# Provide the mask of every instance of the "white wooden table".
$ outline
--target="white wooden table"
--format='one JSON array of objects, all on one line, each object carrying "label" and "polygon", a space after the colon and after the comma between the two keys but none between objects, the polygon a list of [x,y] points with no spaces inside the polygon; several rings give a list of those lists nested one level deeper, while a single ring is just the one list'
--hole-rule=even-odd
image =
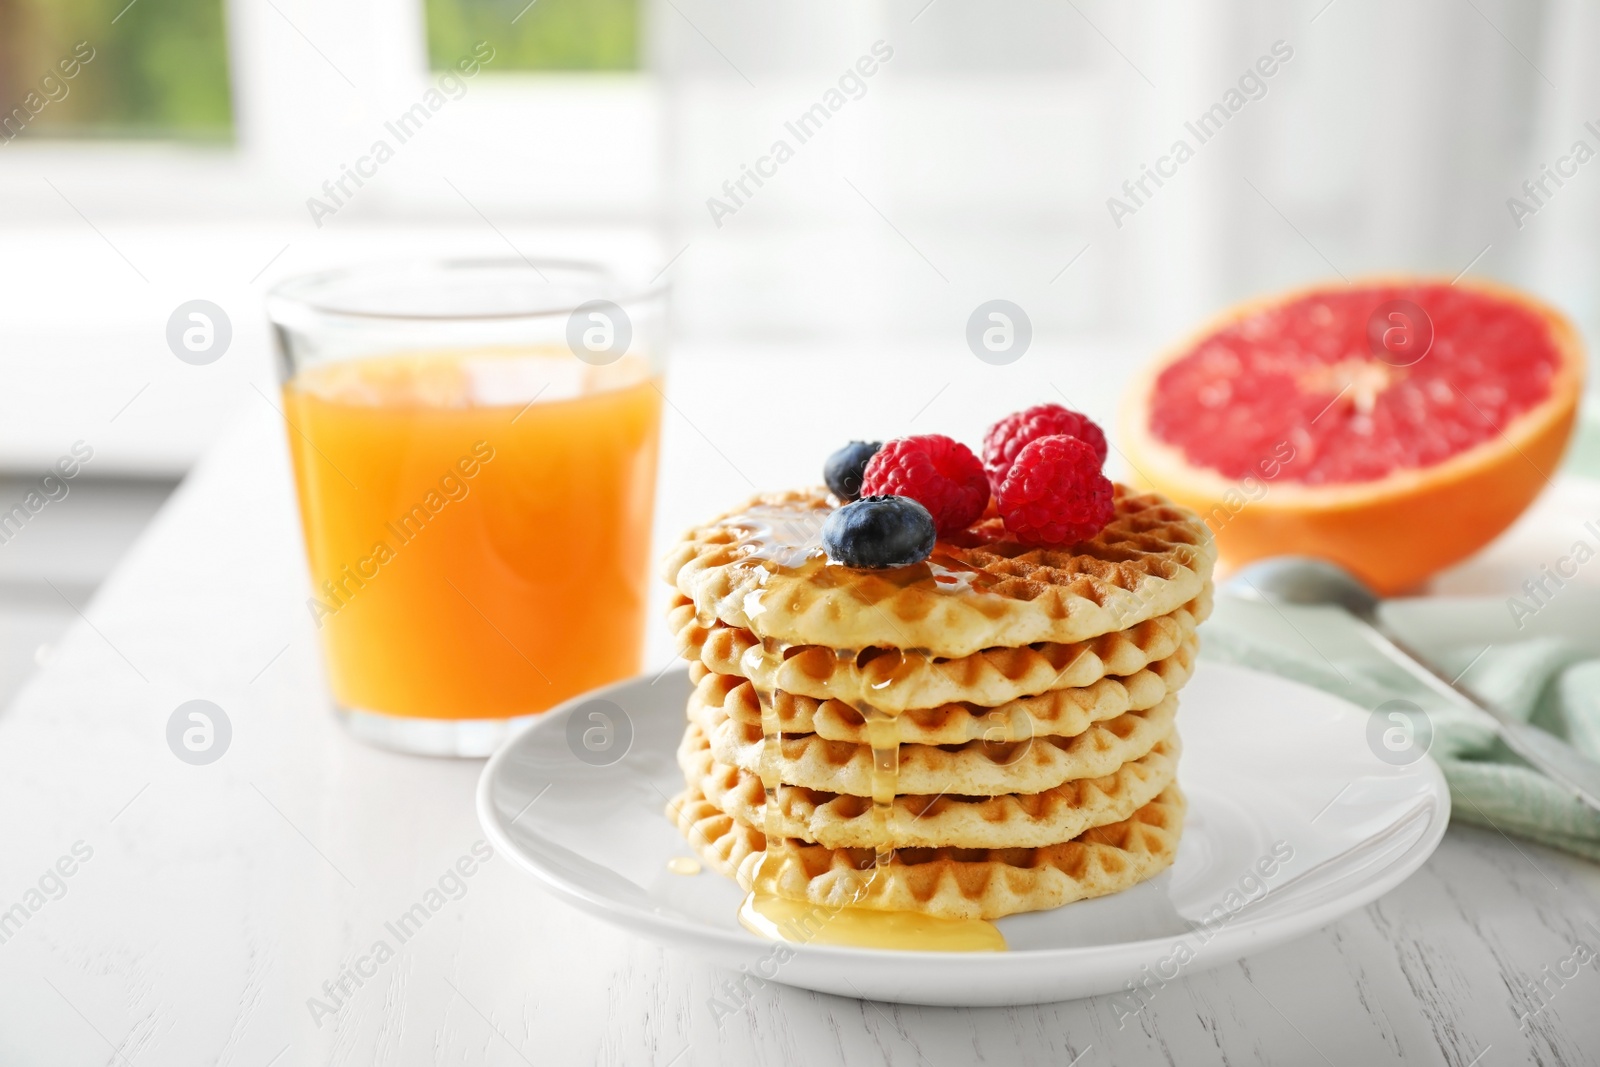
[{"label": "white wooden table", "polygon": [[[481,762],[414,759],[361,747],[333,722],[305,602],[305,579],[280,430],[270,409],[258,402],[193,475],[0,720],[0,910],[21,902],[27,915],[0,924],[0,1064],[15,1065],[583,1064],[1360,1064],[1592,1064],[1600,1061],[1600,963],[1566,966],[1579,942],[1600,952],[1600,868],[1525,842],[1458,825],[1415,878],[1369,907],[1293,944],[1173,983],[1124,1026],[1108,999],[1004,1010],[928,1009],[850,1001],[772,985],[756,991],[747,1010],[719,1022],[707,1004],[721,975],[697,960],[644,943],[553,901],[500,856],[481,864],[390,959],[370,958],[375,941],[398,942],[384,925],[421,900],[481,837],[471,801]],[[760,404],[729,411],[726,365],[682,366],[672,382],[661,526],[668,530],[746,491],[745,478],[773,485],[801,480],[840,426],[861,425],[881,397],[842,397],[827,426],[763,435]],[[180,763],[164,740],[169,715],[194,697],[221,705],[234,728],[227,755],[207,767]],[[948,389],[914,424],[973,435],[1011,384]],[[899,431],[927,397],[897,394],[887,431]],[[658,635],[651,660],[662,665],[670,649]]]}]

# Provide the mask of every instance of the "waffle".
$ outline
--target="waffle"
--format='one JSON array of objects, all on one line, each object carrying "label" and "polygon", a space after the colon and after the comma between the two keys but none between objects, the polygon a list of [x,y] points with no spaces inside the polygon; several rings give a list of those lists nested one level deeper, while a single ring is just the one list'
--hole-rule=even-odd
[{"label": "waffle", "polygon": [[834,505],[821,489],[760,496],[709,525],[691,530],[666,558],[665,573],[707,625],[715,620],[782,642],[848,650],[879,648],[919,649],[940,657],[966,657],[994,647],[1017,648],[1041,642],[1069,644],[1122,630],[1175,611],[1202,594],[1215,558],[1215,547],[1199,517],[1159,496],[1117,485],[1115,518],[1095,537],[1065,549],[1028,548],[1006,538],[1000,519],[991,516],[939,547],[928,562],[873,572],[830,565],[818,546],[821,523]]},{"label": "waffle", "polygon": [[1175,780],[1180,745],[1175,734],[1157,744],[1149,753],[1100,778],[1075,780],[1041,793],[985,797],[900,795],[884,813],[887,823],[880,822],[869,798],[784,785],[777,786],[776,823],[767,823],[765,791],[759,776],[715,762],[705,735],[691,723],[677,754],[687,782],[697,785],[710,802],[749,825],[829,848],[920,847],[1006,848],[1039,847],[1068,840],[1093,827],[1126,819]]},{"label": "waffle", "polygon": [[1212,607],[1209,583],[1198,597],[1173,612],[1137,623],[1128,629],[1069,644],[1047,642],[1016,648],[989,648],[965,657],[933,658],[884,648],[841,658],[833,649],[817,645],[792,646],[766,654],[762,642],[749,629],[699,621],[689,600],[680,597],[667,614],[683,656],[720,674],[748,676],[761,687],[821,699],[835,698],[850,703],[871,703],[889,712],[935,707],[958,700],[990,707],[1053,690],[1088,687],[1105,677],[1130,675],[1193,644],[1196,626],[1208,616]]},{"label": "waffle", "polygon": [[[992,796],[1015,793],[1039,793],[1075,779],[1098,778],[1113,773],[1126,762],[1143,757],[1172,732],[1178,699],[1171,695],[1150,709],[1125,713],[1070,737],[1042,736],[1006,744],[974,739],[959,746],[899,745],[896,793]],[[873,795],[873,755],[871,747],[809,735],[783,736],[777,751],[767,755],[781,783],[864,797]],[[688,704],[689,720],[706,734],[717,762],[759,775],[764,742],[762,728],[733,720],[720,708],[709,707],[698,699],[698,689]]]},{"label": "waffle", "polygon": [[667,805],[667,813],[707,864],[750,890],[759,872],[778,895],[827,907],[850,905],[879,910],[910,911],[952,918],[992,919],[1019,912],[1039,910],[1123,890],[1150,878],[1169,866],[1175,857],[1185,809],[1184,797],[1173,785],[1127,819],[1094,828],[1067,842],[1036,848],[914,848],[897,850],[889,863],[874,868],[873,849],[833,849],[788,840],[765,865],[766,836],[712,803],[696,785],[692,785]]},{"label": "waffle", "polygon": [[849,906],[976,920],[1041,909],[1121,890],[1153,876],[1173,862],[1186,806],[1177,784],[1176,696],[1194,670],[1198,626],[1211,612],[1213,544],[1197,517],[1159,497],[1118,486],[1115,518],[1098,536],[1068,549],[1033,549],[1011,542],[993,512],[966,532],[940,542],[923,564],[873,571],[832,565],[819,547],[821,524],[838,502],[820,489],[763,496],[686,536],[668,557],[665,570],[677,593],[668,617],[695,684],[678,760],[688,786],[667,811],[707,863],[747,888],[825,908]]},{"label": "waffle", "polygon": [[[959,744],[979,739],[997,743],[1045,735],[1074,736],[1093,724],[1133,710],[1149,709],[1185,685],[1192,672],[1198,646],[1192,636],[1172,655],[1128,676],[1102,678],[1087,687],[1051,690],[988,708],[968,702],[951,702],[933,708],[904,710],[898,716],[900,742],[930,745]],[[772,694],[782,734],[814,733],[827,740],[868,744],[866,718],[848,701],[797,695],[780,689]],[[719,707],[736,722],[762,726],[761,708],[754,685],[742,676],[695,671],[699,699],[708,706]]]}]

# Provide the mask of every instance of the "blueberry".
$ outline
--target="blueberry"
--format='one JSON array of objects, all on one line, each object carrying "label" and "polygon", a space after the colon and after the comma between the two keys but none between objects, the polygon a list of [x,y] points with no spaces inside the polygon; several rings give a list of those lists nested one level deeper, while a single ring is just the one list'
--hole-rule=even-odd
[{"label": "blueberry", "polygon": [[885,568],[912,565],[929,557],[937,540],[933,517],[923,505],[907,497],[889,496],[869,496],[846,505],[831,513],[822,526],[821,539],[830,560],[847,566],[861,568]]},{"label": "blueberry", "polygon": [[882,446],[882,442],[867,442],[853,441],[831,454],[824,466],[824,479],[829,489],[842,500],[853,501],[859,497],[865,468],[872,457]]}]

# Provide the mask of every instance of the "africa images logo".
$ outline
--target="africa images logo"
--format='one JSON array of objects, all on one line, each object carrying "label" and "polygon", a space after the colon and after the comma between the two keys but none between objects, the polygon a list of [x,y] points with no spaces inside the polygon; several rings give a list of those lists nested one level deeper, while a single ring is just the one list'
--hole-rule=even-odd
[{"label": "africa images logo", "polygon": [[431,919],[442,911],[449,902],[460,901],[470,890],[470,880],[495,856],[492,847],[482,839],[472,843],[466,853],[460,856],[402,912],[382,925],[386,935],[377,937],[365,952],[358,952],[333,976],[322,983],[319,993],[306,998],[306,1009],[318,1030],[328,1018],[337,1018],[361,988],[379,974],[381,968],[398,954],[399,949],[418,936]]},{"label": "africa images logo", "polygon": [[850,101],[863,99],[868,90],[868,80],[893,58],[894,48],[882,40],[877,40],[870,48],[870,55],[862,55],[837,78],[836,86],[828,88],[818,101],[802,112],[793,120],[785,122],[784,127],[793,140],[780,136],[770,145],[767,153],[757,157],[754,167],[742,163],[740,175],[722,183],[723,197],[713,196],[707,198],[706,205],[712,221],[719,230],[726,218],[735,215],[768,180],[776,177],[780,167],[795,157],[798,148],[814,138],[834,115],[842,111]]},{"label": "africa images logo", "polygon": [[1122,228],[1124,217],[1136,214],[1166,182],[1178,176],[1180,167],[1195,157],[1199,148],[1217,136],[1228,122],[1251,102],[1264,98],[1269,92],[1268,80],[1293,58],[1295,49],[1284,40],[1277,40],[1271,45],[1269,54],[1262,55],[1240,75],[1235,86],[1227,89],[1221,98],[1193,120],[1184,123],[1186,135],[1175,138],[1167,152],[1156,159],[1154,165],[1142,164],[1138,175],[1123,182],[1122,191],[1126,199],[1115,196],[1107,197],[1106,206],[1116,229]]},{"label": "africa images logo", "polygon": [[395,520],[385,524],[386,533],[393,535],[394,544],[387,537],[375,540],[368,553],[351,564],[341,565],[338,578],[322,581],[321,596],[307,598],[307,607],[319,630],[324,618],[335,614],[348,604],[369,582],[379,577],[382,567],[396,558],[400,549],[417,539],[450,503],[463,501],[470,493],[470,482],[495,456],[494,447],[481,440],[473,444],[470,454],[464,455],[438,481],[438,488],[429,490],[419,501]]},{"label": "africa images logo", "polygon": [[454,70],[445,70],[419,99],[393,119],[384,123],[385,136],[375,137],[367,152],[356,158],[354,166],[341,163],[339,176],[324,181],[321,190],[323,197],[307,197],[306,206],[311,219],[320,230],[326,218],[336,215],[368,181],[376,177],[380,168],[394,158],[398,149],[422,131],[425,125],[450,102],[460,100],[469,91],[465,79],[470,79],[495,58],[496,50],[486,42],[479,41],[474,47],[471,55],[458,61]]},{"label": "africa images logo", "polygon": [[96,49],[85,39],[76,43],[71,54],[58,60],[55,67],[41,77],[36,88],[30,90],[23,97],[21,103],[5,113],[0,113],[0,144],[10,143],[51,104],[63,102],[71,92],[70,82],[81,73],[83,66],[91,62],[97,55]]}]

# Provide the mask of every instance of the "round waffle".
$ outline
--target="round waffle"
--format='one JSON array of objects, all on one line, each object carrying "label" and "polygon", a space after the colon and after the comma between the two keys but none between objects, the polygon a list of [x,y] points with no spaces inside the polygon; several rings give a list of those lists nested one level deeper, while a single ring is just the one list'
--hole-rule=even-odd
[{"label": "round waffle", "polygon": [[891,713],[913,708],[933,708],[956,701],[991,707],[1047,691],[1089,687],[1107,676],[1128,676],[1194,645],[1196,627],[1212,610],[1209,582],[1194,600],[1167,614],[1148,619],[1123,630],[1068,644],[1048,642],[1016,648],[988,648],[964,657],[941,658],[880,648],[842,657],[831,648],[811,644],[768,650],[750,630],[719,623],[701,624],[687,599],[680,599],[667,614],[683,656],[719,674],[747,676],[763,689],[855,704],[868,703]]},{"label": "round waffle", "polygon": [[[1014,742],[971,741],[953,746],[901,744],[898,749],[897,794],[988,796],[1044,792],[1070,780],[1101,777],[1146,754],[1172,733],[1178,699],[1171,695],[1150,709],[1124,713],[1071,737],[1041,736]],[[809,734],[782,737],[777,752],[768,754],[779,782],[862,797],[873,795],[873,751],[865,745],[829,740]],[[688,707],[689,719],[705,733],[717,762],[754,774],[761,774],[764,739],[761,727],[733,720],[720,708],[708,707],[692,693]]]},{"label": "round waffle", "polygon": [[999,518],[991,517],[939,546],[927,562],[875,572],[830,565],[819,546],[821,522],[835,505],[823,489],[758,496],[742,508],[690,533],[667,556],[665,574],[707,623],[717,619],[765,638],[849,650],[877,648],[919,649],[938,657],[965,657],[996,646],[1015,648],[1040,642],[1071,643],[1122,630],[1175,611],[1202,593],[1216,556],[1209,532],[1197,516],[1160,496],[1117,485],[1114,519],[1095,537],[1064,549],[1030,548],[1007,539]]},{"label": "round waffle", "polygon": [[880,821],[869,798],[785,785],[777,786],[776,824],[768,824],[765,791],[759,776],[716,762],[704,735],[691,723],[677,754],[687,782],[698,786],[710,802],[749,825],[829,848],[922,847],[1002,848],[1039,847],[1070,839],[1090,828],[1126,819],[1175,780],[1180,744],[1175,734],[1160,742],[1150,752],[1103,777],[1071,781],[1040,793],[987,797],[898,795]]},{"label": "round waffle", "polygon": [[853,906],[880,910],[907,911],[953,918],[991,919],[1117,892],[1149,879],[1173,863],[1187,805],[1174,784],[1126,819],[1090,829],[1070,841],[1037,848],[913,848],[897,850],[889,863],[875,867],[873,849],[832,849],[790,840],[765,864],[767,842],[762,832],[722,810],[693,785],[668,804],[667,813],[708,865],[750,889],[758,874],[781,896],[826,907]]},{"label": "round waffle", "polygon": [[[932,708],[904,710],[897,715],[900,742],[945,746],[980,739],[992,742],[1014,741],[1042,735],[1075,736],[1093,724],[1131,711],[1151,708],[1185,685],[1193,670],[1197,643],[1191,638],[1173,655],[1129,676],[1103,678],[1086,687],[1056,689],[989,707],[966,702],[951,702]],[[865,717],[851,704],[839,699],[822,700],[778,690],[772,696],[782,734],[815,734],[827,740],[869,744]],[[737,722],[761,727],[763,715],[753,682],[739,676],[706,672],[696,679],[699,700],[711,707],[718,707]]]}]

